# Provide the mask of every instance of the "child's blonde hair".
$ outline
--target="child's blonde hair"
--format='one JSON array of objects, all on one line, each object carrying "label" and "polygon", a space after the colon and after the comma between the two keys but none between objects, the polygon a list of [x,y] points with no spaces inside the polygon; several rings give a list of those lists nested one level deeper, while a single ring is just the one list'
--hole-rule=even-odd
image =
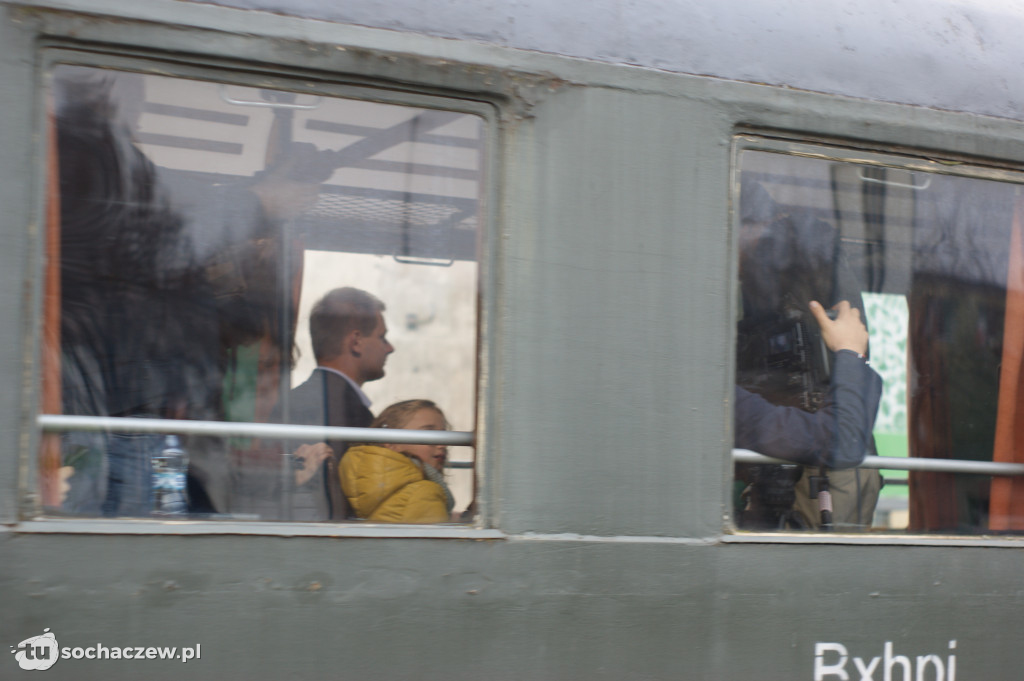
[{"label": "child's blonde hair", "polygon": [[427,408],[436,411],[443,418],[446,430],[451,428],[443,412],[434,402],[424,399],[413,399],[399,402],[391,405],[384,409],[371,423],[371,427],[376,428],[402,429],[419,410]]}]

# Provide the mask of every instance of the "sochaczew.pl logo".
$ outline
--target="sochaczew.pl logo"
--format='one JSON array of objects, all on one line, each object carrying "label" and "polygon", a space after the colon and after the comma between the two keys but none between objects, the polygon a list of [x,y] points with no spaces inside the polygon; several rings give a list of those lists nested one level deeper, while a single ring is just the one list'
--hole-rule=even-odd
[{"label": "sochaczew.pl logo", "polygon": [[58,658],[58,645],[54,635],[47,627],[42,634],[22,641],[16,647],[12,646],[12,651],[22,670],[46,670],[55,664]]},{"label": "sochaczew.pl logo", "polygon": [[201,659],[201,644],[197,644],[193,647],[106,646],[100,643],[87,647],[69,647],[59,648],[54,634],[46,627],[43,634],[26,639],[15,646],[11,646],[11,651],[23,670],[46,670],[53,666],[58,659],[91,660],[178,660],[182,662]]}]

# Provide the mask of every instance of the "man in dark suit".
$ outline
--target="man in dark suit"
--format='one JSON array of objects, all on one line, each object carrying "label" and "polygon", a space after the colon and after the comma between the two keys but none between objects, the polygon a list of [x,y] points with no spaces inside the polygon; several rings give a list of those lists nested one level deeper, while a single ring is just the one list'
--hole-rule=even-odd
[{"label": "man in dark suit", "polygon": [[[387,328],[383,317],[384,303],[362,290],[346,287],[329,291],[313,308],[309,321],[314,355],[318,365],[308,380],[290,392],[286,401],[274,411],[281,423],[346,427],[369,427],[373,419],[368,398],[362,390],[364,383],[382,378],[387,357],[394,349],[386,338]],[[342,520],[349,516],[348,506],[340,487],[337,467],[349,444],[338,439],[323,442],[289,447],[298,466],[292,508],[293,520]]]}]

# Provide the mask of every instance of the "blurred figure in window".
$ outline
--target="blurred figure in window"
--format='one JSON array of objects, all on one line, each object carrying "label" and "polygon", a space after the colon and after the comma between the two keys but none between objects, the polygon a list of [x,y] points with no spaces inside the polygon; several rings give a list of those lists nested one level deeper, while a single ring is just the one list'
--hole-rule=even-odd
[{"label": "blurred figure in window", "polygon": [[[131,130],[113,92],[115,78],[87,69],[62,66],[54,86],[60,195],[60,297],[47,303],[60,306],[61,388],[64,414],[96,416],[204,419],[216,416],[217,360],[210,348],[217,348],[218,330],[209,313],[210,290],[201,268],[196,265],[185,221],[173,205],[150,160],[133,145]],[[114,516],[147,516],[152,510],[150,457],[163,440],[157,433],[78,433],[63,435],[62,463],[73,470],[62,509],[75,513]]]},{"label": "blurred figure in window", "polygon": [[[169,181],[175,193],[175,205],[186,216],[193,253],[210,285],[210,315],[216,322],[219,335],[216,353],[220,372],[217,404],[220,420],[244,422],[267,422],[291,370],[299,287],[302,277],[303,233],[299,219],[316,204],[323,183],[334,170],[314,144],[291,142],[277,145],[266,168],[245,179],[212,185],[200,174],[171,174]],[[214,501],[211,510],[280,516],[280,454],[268,450],[260,440],[239,437],[197,439],[192,455]]]}]

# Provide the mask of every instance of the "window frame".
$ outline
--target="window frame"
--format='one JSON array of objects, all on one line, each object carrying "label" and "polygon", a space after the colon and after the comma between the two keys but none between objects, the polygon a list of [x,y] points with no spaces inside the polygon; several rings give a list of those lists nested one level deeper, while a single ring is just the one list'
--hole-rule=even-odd
[{"label": "window frame", "polygon": [[[499,538],[505,536],[493,527],[494,522],[486,438],[492,389],[488,380],[493,359],[491,345],[497,261],[493,237],[497,216],[501,140],[499,122],[507,113],[508,99],[496,93],[469,92],[342,72],[311,71],[286,64],[254,64],[183,52],[169,55],[132,46],[109,45],[82,47],[63,39],[40,39],[36,75],[36,126],[37,190],[32,202],[37,224],[45,224],[49,142],[48,111],[55,68],[65,65],[133,72],[236,86],[278,89],[305,95],[350,99],[381,104],[441,110],[478,116],[484,129],[477,236],[475,380],[475,430],[468,434],[455,431],[425,433],[427,441],[447,437],[465,446],[468,435],[473,441],[477,512],[473,522],[460,525],[393,525],[374,523],[310,523],[291,521],[197,520],[171,520],[140,518],[67,518],[45,513],[40,493],[39,448],[47,418],[38,406],[42,392],[41,334],[46,303],[42,284],[47,254],[44,236],[37,235],[31,274],[36,301],[25,333],[32,357],[32,397],[22,449],[22,464],[17,487],[20,500],[17,531],[35,532],[74,532],[112,534],[229,534],[297,536],[362,536],[458,538]],[[395,56],[394,60],[424,61],[414,56]],[[270,38],[259,36],[252,40],[269,43]],[[251,426],[226,422],[224,426]],[[282,426],[299,430],[304,426]],[[406,431],[415,439],[417,431]]]},{"label": "window frame", "polygon": [[[1024,196],[1024,168],[1019,164],[976,158],[949,152],[936,152],[856,140],[820,138],[782,131],[740,127],[735,130],[731,140],[729,174],[730,277],[732,289],[730,296],[730,319],[737,319],[741,291],[739,275],[739,235],[742,228],[739,201],[741,186],[741,157],[745,151],[772,153],[789,157],[944,175],[955,177],[1006,183],[1014,185],[1019,196]],[[732,506],[733,467],[739,461],[772,463],[780,460],[730,447],[726,465],[727,471],[724,498],[726,506],[722,541],[728,543],[893,545],[947,546],[951,545],[1017,548],[1024,546],[1024,533],[1002,534],[984,532],[974,535],[962,535],[934,532],[875,533],[868,529],[861,532],[822,532],[791,530],[769,532],[738,527]],[[929,462],[936,461],[951,464],[988,464],[993,470],[999,467],[1014,468],[1014,477],[1024,477],[1024,465],[949,459],[911,458],[922,465],[896,466],[882,464],[890,458],[869,456],[866,464],[857,468],[928,470]],[[730,355],[730,384],[735,383],[736,369],[735,345],[738,337],[734,326],[732,333],[733,349]],[[735,416],[730,408],[727,418],[729,442],[733,442]]]}]

